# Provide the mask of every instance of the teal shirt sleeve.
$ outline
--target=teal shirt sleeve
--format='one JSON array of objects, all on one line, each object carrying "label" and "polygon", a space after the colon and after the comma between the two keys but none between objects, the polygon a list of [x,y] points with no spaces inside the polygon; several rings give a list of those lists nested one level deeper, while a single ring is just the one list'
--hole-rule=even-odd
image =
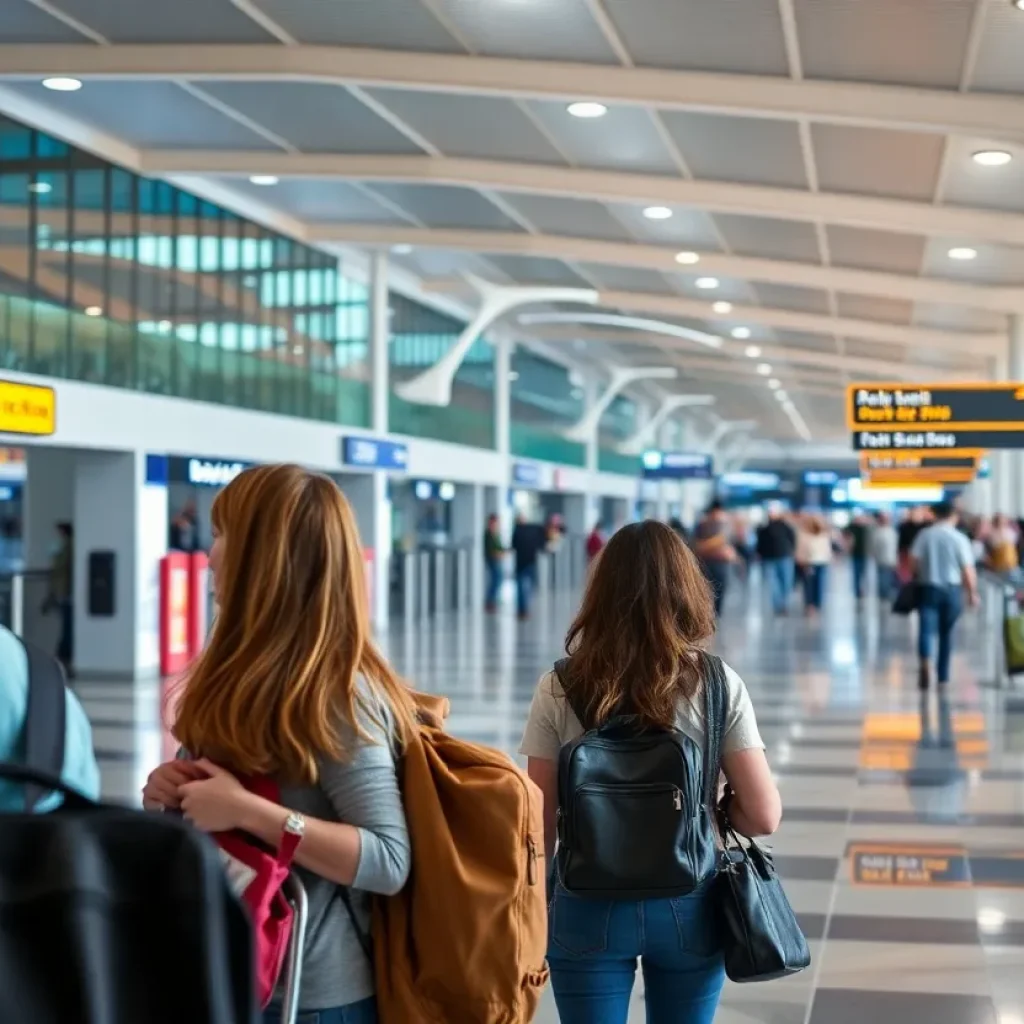
[{"label": "teal shirt sleeve", "polygon": [[91,799],[98,800],[100,795],[100,773],[94,750],[90,723],[78,699],[71,691],[66,691],[66,702],[65,760],[62,778],[65,783]]}]

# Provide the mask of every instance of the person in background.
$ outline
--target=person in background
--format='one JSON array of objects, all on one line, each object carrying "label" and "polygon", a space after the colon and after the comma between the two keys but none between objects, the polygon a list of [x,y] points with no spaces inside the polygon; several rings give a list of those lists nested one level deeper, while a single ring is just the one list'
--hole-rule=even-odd
[{"label": "person in background", "polygon": [[[30,684],[28,658],[22,642],[7,628],[0,626],[0,762],[22,764],[25,757],[28,701]],[[76,696],[65,688],[65,734],[62,779],[67,785],[92,800],[98,800],[100,793],[100,774],[94,752],[90,723]],[[0,812],[17,813],[25,809],[24,792],[22,785],[0,780]],[[48,794],[35,807],[36,812],[47,812],[61,805],[63,798],[60,794]]]},{"label": "person in background", "polygon": [[677,517],[674,517],[669,520],[668,525],[685,544],[689,545],[690,541],[689,533],[681,520]]},{"label": "person in background", "polygon": [[749,580],[751,567],[755,553],[755,542],[752,536],[750,524],[746,515],[739,513],[733,517],[733,527],[732,534],[733,544],[737,554],[738,562],[744,581]]},{"label": "person in background", "polygon": [[797,539],[795,529],[783,518],[781,506],[769,505],[767,522],[760,527],[757,536],[757,555],[761,560],[770,591],[773,610],[776,615],[787,615],[790,597],[794,587],[795,556]]},{"label": "person in background", "polygon": [[60,624],[56,655],[69,679],[74,677],[73,662],[74,658],[73,613],[74,578],[74,530],[71,522],[61,522],[56,525],[57,539],[49,570],[48,592],[43,611],[56,610],[60,617]]},{"label": "person in background", "polygon": [[912,579],[911,550],[918,534],[926,527],[926,511],[922,508],[914,508],[906,513],[898,528],[899,575],[901,582],[908,582]]},{"label": "person in background", "polygon": [[985,563],[992,572],[1003,575],[1015,574],[1020,565],[1018,553],[1018,535],[1008,516],[999,514],[994,516],[985,543]]},{"label": "person in background", "polygon": [[169,534],[169,548],[173,551],[182,551],[187,553],[200,550],[200,544],[197,513],[195,501],[190,499],[184,504],[176,515],[171,519]]},{"label": "person in background", "polygon": [[602,531],[600,523],[597,522],[588,536],[586,542],[586,552],[588,564],[593,563],[605,545],[605,540]]},{"label": "person in background", "polygon": [[517,595],[517,612],[520,620],[529,619],[533,595],[537,582],[539,554],[548,547],[548,531],[541,524],[528,522],[521,512],[517,517],[511,540],[511,548],[514,554]]},{"label": "person in background", "polygon": [[486,575],[486,586],[485,609],[489,614],[496,611],[504,576],[503,559],[507,550],[501,543],[500,522],[498,515],[492,513],[487,520],[484,536],[484,555]]},{"label": "person in background", "polygon": [[850,555],[855,599],[859,602],[864,599],[864,585],[870,551],[871,525],[869,517],[861,511],[857,513],[845,531],[846,547]]},{"label": "person in background", "polygon": [[816,515],[807,515],[798,537],[797,559],[804,568],[805,611],[808,617],[814,617],[822,609],[827,583],[828,568],[833,557],[832,538],[821,517]]},{"label": "person in background", "polygon": [[709,508],[694,532],[694,549],[713,588],[716,615],[721,615],[728,586],[731,567],[737,560],[737,554],[730,540],[730,520],[722,504],[716,500]]},{"label": "person in background", "polygon": [[[707,726],[702,712],[704,685],[698,653],[715,630],[711,588],[692,553],[666,525],[651,520],[626,526],[611,538],[594,570],[578,614],[567,636],[567,669],[561,681],[555,671],[542,675],[535,692],[519,753],[528,758],[528,773],[544,794],[544,847],[549,865],[556,847],[559,755],[563,747],[585,732],[565,694],[570,687],[580,706],[596,709],[594,724],[602,724],[624,707],[646,728],[679,730],[703,748]],[[561,1024],[626,1024],[638,957],[644,976],[647,1021],[653,1024],[712,1024],[724,981],[722,949],[716,925],[719,913],[713,884],[679,898],[591,900],[569,894],[553,872],[548,959]],[[733,792],[728,815],[739,832],[750,836],[774,833],[782,814],[781,799],[766,758],[751,699],[740,676],[725,665],[725,704],[721,767]],[[611,831],[595,840],[615,844],[616,836]]]},{"label": "person in background", "polygon": [[876,565],[876,576],[878,596],[881,601],[891,601],[895,596],[898,579],[899,552],[898,547],[898,533],[892,522],[892,516],[885,512],[879,514],[877,524],[871,533],[870,554]]},{"label": "person in background", "polygon": [[933,676],[933,652],[937,642],[937,681],[940,687],[948,684],[950,677],[954,627],[962,612],[965,594],[968,603],[974,607],[978,602],[977,578],[970,543],[957,528],[957,511],[951,504],[943,503],[935,508],[934,524],[921,531],[915,540],[911,553],[911,568],[920,587],[919,608],[919,685],[922,692],[929,689]]}]

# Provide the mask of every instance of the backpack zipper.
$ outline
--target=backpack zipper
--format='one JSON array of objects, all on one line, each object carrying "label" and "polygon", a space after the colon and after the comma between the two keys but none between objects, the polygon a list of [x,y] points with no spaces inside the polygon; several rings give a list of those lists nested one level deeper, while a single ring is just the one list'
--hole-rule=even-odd
[{"label": "backpack zipper", "polygon": [[536,885],[538,880],[537,875],[538,857],[536,845],[535,841],[532,835],[527,835],[528,861],[528,869],[527,876],[529,885],[532,886]]}]

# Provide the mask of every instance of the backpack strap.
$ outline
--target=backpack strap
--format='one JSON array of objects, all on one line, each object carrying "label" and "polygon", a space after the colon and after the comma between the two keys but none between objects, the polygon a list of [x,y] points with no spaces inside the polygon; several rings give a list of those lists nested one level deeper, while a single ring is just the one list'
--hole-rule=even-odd
[{"label": "backpack strap", "polygon": [[[27,657],[28,675],[28,695],[25,730],[26,740],[26,767],[60,780],[64,765],[66,723],[66,691],[63,671],[58,661],[33,645],[21,641]],[[25,788],[25,809],[31,812],[50,791],[47,787],[29,783]]]},{"label": "backpack strap", "polygon": [[724,740],[727,686],[723,662],[719,657],[704,652],[701,656],[703,681],[705,729],[704,762],[705,802],[708,807],[714,809],[717,803],[718,785],[721,769],[721,753]]},{"label": "backpack strap", "polygon": [[351,898],[351,889],[346,886],[338,886],[338,895],[342,901],[358,941],[372,969],[374,965],[372,939],[370,933],[363,929],[357,918]]},{"label": "backpack strap", "polygon": [[578,694],[572,695],[566,686],[568,674],[569,658],[558,660],[554,665],[554,671],[562,688],[565,699],[585,731],[589,731],[592,727],[589,714],[589,709],[583,705]]}]

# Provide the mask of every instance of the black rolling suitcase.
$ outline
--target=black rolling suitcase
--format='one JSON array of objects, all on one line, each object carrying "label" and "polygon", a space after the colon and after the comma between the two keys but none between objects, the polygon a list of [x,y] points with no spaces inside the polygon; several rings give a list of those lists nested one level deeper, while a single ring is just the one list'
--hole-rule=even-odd
[{"label": "black rolling suitcase", "polygon": [[[59,669],[40,663],[38,652],[30,652],[30,693],[27,738],[29,766],[0,764],[0,778],[26,785],[25,811],[0,815],[0,1021],[4,1024],[258,1024],[251,932],[243,907],[231,892],[215,845],[178,818],[93,803],[59,781],[64,739],[64,682]],[[32,813],[40,797],[55,791],[64,793],[63,805],[48,813]],[[56,765],[56,771],[41,770],[39,761]]]}]

